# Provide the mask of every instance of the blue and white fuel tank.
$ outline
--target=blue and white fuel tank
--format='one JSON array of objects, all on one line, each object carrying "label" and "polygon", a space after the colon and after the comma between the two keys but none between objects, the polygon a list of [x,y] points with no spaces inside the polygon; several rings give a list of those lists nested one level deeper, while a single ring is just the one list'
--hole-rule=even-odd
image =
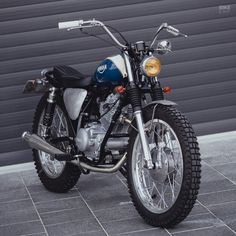
[{"label": "blue and white fuel tank", "polygon": [[127,77],[127,74],[124,60],[122,56],[118,54],[114,56],[108,57],[104,60],[102,62],[97,68],[94,75],[93,80],[94,78],[94,83],[100,86],[116,86],[121,84],[123,78]]}]

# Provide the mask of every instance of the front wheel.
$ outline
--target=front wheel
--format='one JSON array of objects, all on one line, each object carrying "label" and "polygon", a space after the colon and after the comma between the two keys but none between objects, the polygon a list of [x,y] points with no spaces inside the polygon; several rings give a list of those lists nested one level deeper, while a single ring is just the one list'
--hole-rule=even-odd
[{"label": "front wheel", "polygon": [[132,200],[137,210],[146,222],[154,226],[167,227],[171,227],[177,224],[187,217],[193,207],[196,200],[200,183],[200,175],[201,169],[199,147],[193,129],[185,117],[173,107],[160,105],[155,106],[149,106],[143,110],[143,114],[145,129],[154,168],[150,170],[146,168],[139,136],[135,129],[131,130],[130,141],[128,149],[127,172],[128,186]]}]

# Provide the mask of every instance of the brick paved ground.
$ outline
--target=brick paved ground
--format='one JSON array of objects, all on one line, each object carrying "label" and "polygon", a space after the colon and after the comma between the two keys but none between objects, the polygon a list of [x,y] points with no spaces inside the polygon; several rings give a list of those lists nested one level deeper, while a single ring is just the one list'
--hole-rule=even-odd
[{"label": "brick paved ground", "polygon": [[203,235],[212,236],[227,236],[236,235],[236,138],[234,134],[226,139],[222,138],[214,138],[200,139],[203,162],[202,171],[202,181],[200,193],[197,203],[188,218],[173,229],[164,229],[154,228],[146,224],[139,216],[133,206],[128,195],[125,179],[119,174],[108,175],[100,174],[91,174],[87,176],[82,176],[76,187],[66,194],[57,194],[48,192],[41,184],[34,170],[30,170],[11,173],[0,173],[0,235],[5,236],[31,235],[34,236],[66,236],[68,235],[85,236],[120,235],[129,236],[155,236],[175,235],[178,236],[199,236]]}]

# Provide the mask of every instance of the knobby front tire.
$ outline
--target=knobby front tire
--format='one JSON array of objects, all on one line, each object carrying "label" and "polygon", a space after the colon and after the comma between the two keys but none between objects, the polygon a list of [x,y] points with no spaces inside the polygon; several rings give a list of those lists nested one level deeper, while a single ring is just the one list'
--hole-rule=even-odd
[{"label": "knobby front tire", "polygon": [[[169,106],[157,105],[154,117],[157,127],[153,132],[153,137],[150,136],[150,147],[152,156],[154,162],[159,149],[162,153],[162,169],[157,167],[153,170],[149,171],[144,164],[137,164],[137,162],[143,163],[139,159],[140,154],[133,149],[139,149],[140,144],[138,134],[136,130],[132,129],[130,136],[130,140],[128,148],[127,159],[127,179],[130,195],[134,205],[141,216],[147,223],[153,226],[170,228],[183,221],[188,215],[192,209],[196,200],[200,184],[201,172],[200,154],[197,139],[191,126],[188,121],[176,108]],[[168,133],[172,133],[168,136],[172,144],[179,148],[181,158],[177,158],[169,147],[164,147],[163,140],[167,140],[164,136]],[[151,124],[154,106],[148,106],[143,111],[144,124]],[[178,189],[173,191],[173,186],[177,186],[176,178],[182,174]],[[162,194],[158,193],[165,188],[165,191],[170,188],[170,191]],[[178,172],[177,165],[179,169],[182,162],[182,170]],[[180,162],[176,165],[177,159],[182,159]],[[151,143],[155,141],[158,145]],[[165,195],[167,200],[163,200]],[[169,181],[170,187],[167,187]],[[153,181],[157,187],[154,186]],[[177,148],[173,148],[175,151]],[[151,183],[149,187],[149,182]]]}]

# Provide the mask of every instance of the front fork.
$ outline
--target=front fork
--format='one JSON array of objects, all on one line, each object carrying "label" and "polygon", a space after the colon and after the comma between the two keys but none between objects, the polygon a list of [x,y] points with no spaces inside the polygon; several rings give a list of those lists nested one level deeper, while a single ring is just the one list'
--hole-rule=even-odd
[{"label": "front fork", "polygon": [[153,164],[151,155],[149,147],[144,128],[144,124],[142,116],[140,91],[139,93],[138,88],[134,82],[133,74],[130,61],[129,58],[128,52],[124,51],[126,52],[123,53],[127,71],[129,81],[128,92],[130,101],[133,109],[140,138],[141,142],[142,149],[144,154],[144,158],[146,166],[149,170],[153,168]]}]

